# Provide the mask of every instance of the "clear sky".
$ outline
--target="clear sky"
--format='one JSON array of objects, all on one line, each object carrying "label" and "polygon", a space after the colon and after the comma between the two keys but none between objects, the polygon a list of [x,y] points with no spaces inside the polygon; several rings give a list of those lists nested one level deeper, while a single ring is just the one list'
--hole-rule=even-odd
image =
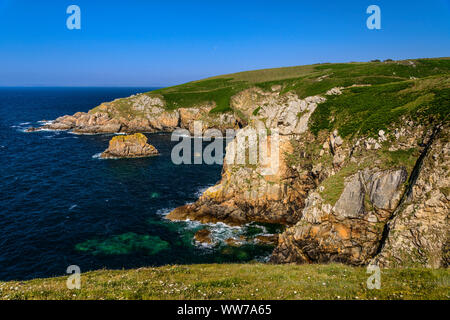
[{"label": "clear sky", "polygon": [[[322,1],[318,0],[275,1],[255,0],[202,1],[100,0],[56,0],[52,1],[0,0],[0,86],[167,86],[215,75],[255,69],[329,62],[366,61],[373,59],[397,59],[450,56],[450,0],[405,1],[397,0]],[[66,26],[67,6],[75,4],[81,8],[81,30],[68,30]],[[366,8],[374,3],[381,8],[381,30],[368,30]]]}]

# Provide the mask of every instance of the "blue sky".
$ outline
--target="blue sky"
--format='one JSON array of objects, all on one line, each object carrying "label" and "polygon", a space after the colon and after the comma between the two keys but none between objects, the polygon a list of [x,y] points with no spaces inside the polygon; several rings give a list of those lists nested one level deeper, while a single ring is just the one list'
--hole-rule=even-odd
[{"label": "blue sky", "polygon": [[[63,1],[0,0],[0,86],[167,86],[215,75],[255,69],[326,62],[366,61],[373,59],[396,59],[450,56],[450,0],[404,1],[336,1],[282,1],[249,0],[233,1],[171,1],[129,0],[125,1],[81,0]],[[369,30],[366,26],[366,9],[371,3],[381,7],[382,30]],[[66,25],[66,9],[71,3],[81,7],[81,30],[67,30]]]}]

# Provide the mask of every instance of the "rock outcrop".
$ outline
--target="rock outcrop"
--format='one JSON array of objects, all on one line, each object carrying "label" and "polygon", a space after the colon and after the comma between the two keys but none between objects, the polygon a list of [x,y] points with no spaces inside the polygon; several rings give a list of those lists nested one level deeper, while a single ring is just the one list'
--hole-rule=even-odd
[{"label": "rock outcrop", "polygon": [[[221,181],[204,192],[197,202],[176,209],[167,216],[173,220],[193,219],[208,223],[220,221],[237,225],[253,221],[285,224],[289,227],[279,237],[277,246],[269,260],[278,263],[315,263],[340,262],[355,265],[366,265],[374,262],[384,267],[409,265],[435,267],[449,266],[449,167],[448,124],[418,123],[406,118],[401,120],[402,125],[394,124],[386,131],[381,129],[376,136],[359,136],[342,138],[337,130],[327,134],[312,135],[308,129],[308,120],[318,105],[326,99],[319,96],[300,99],[293,94],[281,95],[277,92],[265,92],[259,89],[249,89],[233,97],[232,105],[240,122],[247,126],[237,132],[236,137],[227,147]],[[239,145],[243,145],[249,150],[260,142],[249,134],[253,129],[279,132],[280,155],[277,172],[269,175],[263,174],[267,166],[259,164],[251,165],[237,161],[235,152]],[[345,87],[328,93],[335,95],[341,94]],[[273,137],[268,133],[268,144]],[[439,126],[439,135],[434,131]]]},{"label": "rock outcrop", "polygon": [[303,210],[300,222],[282,234],[279,241],[279,245],[272,256],[272,262],[296,262],[300,263],[319,262],[343,262],[355,265],[365,264],[377,251],[382,235],[382,227],[391,216],[400,201],[407,175],[405,169],[374,171],[368,169],[356,173],[346,179],[344,190],[334,206],[326,203],[317,192],[311,192],[306,201],[307,205]]},{"label": "rock outcrop", "polygon": [[[213,128],[224,132],[228,129],[238,129],[234,139],[227,145],[221,180],[214,186],[206,190],[196,202],[175,209],[166,218],[173,220],[196,220],[206,223],[219,221],[234,225],[256,222],[284,224],[287,229],[277,237],[256,239],[261,242],[273,242],[277,245],[270,259],[274,263],[314,263],[341,262],[353,265],[376,264],[383,267],[411,266],[448,267],[450,259],[449,223],[450,209],[450,152],[449,123],[433,116],[419,120],[415,115],[399,116],[404,110],[419,106],[425,108],[437,91],[425,91],[414,100],[387,111],[389,115],[384,120],[374,119],[370,121],[393,121],[377,132],[360,133],[360,124],[347,127],[347,134],[329,128],[341,128],[352,114],[342,105],[330,107],[320,114],[318,122],[328,124],[318,128],[313,134],[309,121],[320,104],[344,94],[349,90],[355,95],[361,85],[333,88],[320,95],[301,98],[291,91],[283,94],[285,87],[275,84],[267,91],[254,87],[233,95],[230,101],[231,111],[218,114],[211,112],[216,103],[206,102],[192,107],[169,110],[163,98],[155,95],[142,94],[104,104],[88,112],[61,117],[42,128],[53,130],[68,130],[81,134],[104,133],[171,132],[180,127],[194,135],[194,121],[202,120],[201,132]],[[103,157],[147,156],[156,152],[147,143],[144,135],[133,137],[114,137]],[[202,230],[194,237],[199,241],[210,243],[210,236],[207,230]],[[448,97],[441,93],[441,101],[433,107],[445,109]],[[268,162],[261,159],[261,147],[264,143],[268,148]],[[436,85],[431,82],[415,83],[419,88]],[[402,87],[403,95],[411,89],[412,82]],[[231,245],[239,245],[239,240],[231,238],[226,241]],[[321,76],[316,82],[324,81],[329,76]],[[240,147],[247,151],[239,153]]]},{"label": "rock outcrop", "polygon": [[194,121],[201,120],[203,124],[203,131],[211,128],[220,129],[223,133],[227,129],[239,128],[239,124],[233,113],[229,112],[218,114],[211,114],[210,111],[215,107],[215,103],[207,103],[191,108],[179,108],[175,110],[166,110],[164,99],[144,94],[139,94],[126,99],[118,99],[108,103],[104,103],[86,113],[82,112],[78,112],[73,115],[62,116],[39,128],[29,128],[30,132],[40,129],[53,130],[69,130],[74,133],[83,134],[117,133],[172,132],[178,128],[187,129],[192,134],[194,134]]},{"label": "rock outcrop", "polygon": [[122,135],[113,137],[110,141],[108,149],[101,154],[101,158],[137,158],[153,156],[160,154],[155,147],[147,143],[147,137],[141,133],[137,133],[132,135]]},{"label": "rock outcrop", "polygon": [[386,226],[383,242],[381,244],[379,254],[370,262],[383,267],[393,267],[406,266],[413,267],[422,266],[433,268],[449,267],[450,261],[450,174],[449,170],[450,158],[450,139],[448,128],[439,128],[434,139],[430,141],[429,148],[423,158],[422,163],[418,163],[417,171],[413,173],[412,182],[408,191],[405,195],[405,200],[391,220]]},{"label": "rock outcrop", "polygon": [[[300,99],[294,94],[281,95],[277,92],[266,93],[260,89],[254,88],[242,92],[232,98],[232,108],[237,111],[240,123],[247,123],[246,127],[238,131],[235,138],[226,148],[226,155],[221,181],[216,185],[206,190],[197,202],[180,207],[171,212],[166,218],[173,220],[195,219],[204,222],[214,222],[221,221],[229,224],[238,225],[252,221],[273,223],[290,224],[296,223],[300,218],[307,192],[314,186],[313,175],[300,173],[292,169],[288,164],[288,159],[287,155],[293,153],[291,139],[307,131],[308,119],[319,103],[323,102],[325,98],[317,97],[310,97],[306,99]],[[267,143],[269,147],[275,143],[273,133],[276,129],[279,133],[277,143],[279,147],[279,158],[270,158],[270,164],[277,163],[277,168],[268,174],[268,164],[253,164],[246,160],[240,161],[238,149],[242,146],[249,150],[257,150],[260,142],[257,133],[267,133]]]}]

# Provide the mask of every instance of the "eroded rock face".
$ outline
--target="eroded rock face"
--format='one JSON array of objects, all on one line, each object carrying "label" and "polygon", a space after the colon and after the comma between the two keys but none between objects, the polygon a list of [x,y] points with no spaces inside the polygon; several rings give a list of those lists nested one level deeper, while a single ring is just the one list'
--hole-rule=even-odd
[{"label": "eroded rock face", "polygon": [[[449,184],[449,125],[441,127],[438,135],[435,128],[408,123],[402,130],[392,130],[393,135],[403,131],[402,137],[387,137],[384,131],[379,133],[379,139],[357,140],[348,151],[346,161],[325,174],[328,178],[309,193],[300,221],[280,235],[279,243],[271,258],[272,263],[312,263],[341,262],[354,265],[378,264],[383,267],[418,266],[435,268],[448,266],[449,258],[449,227],[450,205],[448,192]],[[391,160],[380,159],[386,152],[376,152],[371,146],[377,143],[381,144],[390,138],[391,144],[386,149],[402,150],[404,155],[417,148],[417,156],[412,157],[416,163],[407,168],[403,166],[395,167]],[[330,203],[329,192],[339,188],[339,175],[362,163],[366,168],[344,177],[343,187],[335,203]],[[335,146],[328,148],[338,154],[341,147]],[[393,166],[390,170],[383,167]]]},{"label": "eroded rock face", "polygon": [[[281,95],[277,92],[266,93],[257,88],[246,90],[232,98],[232,107],[240,117],[240,121],[248,125],[244,128],[239,130],[234,139],[226,148],[226,155],[221,181],[216,185],[206,190],[197,202],[175,209],[167,217],[172,220],[180,220],[191,219],[203,222],[215,222],[220,221],[236,225],[253,221],[286,224],[290,225],[295,223],[301,218],[301,213],[308,190],[315,185],[312,176],[306,172],[301,174],[290,167],[287,162],[287,156],[292,153],[291,139],[307,131],[308,119],[319,103],[325,100],[320,97],[310,97],[303,100],[292,94]],[[257,163],[252,165],[247,160],[241,161],[237,151],[239,147],[249,150],[253,148],[257,149],[259,141],[257,135],[250,135],[255,132],[271,132],[277,130],[279,134],[279,159],[270,158],[272,164],[277,161],[276,170],[267,171],[269,166],[258,159]],[[275,138],[270,133],[266,140],[269,149]]]},{"label": "eroded rock face", "polygon": [[152,156],[160,154],[155,147],[147,143],[147,137],[141,133],[137,133],[132,135],[116,136],[110,140],[108,149],[101,154],[101,158],[134,158],[147,157]]}]

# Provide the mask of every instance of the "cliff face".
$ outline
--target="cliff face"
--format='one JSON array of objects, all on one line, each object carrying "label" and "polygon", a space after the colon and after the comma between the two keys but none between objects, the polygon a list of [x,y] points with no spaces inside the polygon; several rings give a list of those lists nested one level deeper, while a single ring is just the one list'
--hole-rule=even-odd
[{"label": "cliff face", "polygon": [[[232,105],[241,122],[247,124],[226,148],[229,155],[246,136],[249,129],[260,128],[280,131],[280,157],[278,169],[274,175],[263,175],[265,165],[236,164],[236,156],[226,157],[221,182],[206,190],[197,202],[176,209],[168,215],[168,219],[177,220],[191,219],[207,222],[223,221],[232,224],[240,224],[254,221],[285,224],[289,227],[280,235],[278,244],[271,257],[272,262],[283,263],[341,262],[354,265],[365,265],[372,262],[384,266],[418,265],[432,267],[448,266],[449,228],[449,169],[448,122],[420,122],[405,116],[400,121],[375,135],[340,137],[338,129],[331,132],[323,131],[315,137],[308,129],[309,119],[318,106],[330,96],[341,94],[349,89],[335,88],[323,97],[317,96],[300,99],[294,95],[283,95],[278,92],[264,92],[258,89],[249,89],[233,97]],[[259,141],[249,139],[245,148],[250,148]]]},{"label": "cliff face", "polygon": [[437,129],[433,138],[429,143],[427,152],[423,153],[423,157],[417,164],[417,170],[411,176],[411,183],[405,196],[405,200],[393,217],[386,226],[379,252],[371,262],[384,267],[411,266],[424,266],[432,268],[448,267],[450,262],[450,240],[449,236],[450,228],[449,220],[450,216],[450,177],[449,173],[450,155],[450,139],[448,126]]},{"label": "cliff face", "polygon": [[[105,103],[89,112],[59,118],[43,128],[57,130],[71,130],[76,133],[146,132],[171,131],[181,127],[194,134],[194,120],[202,120],[203,129],[216,128],[223,132],[227,129],[239,129],[234,139],[227,147],[221,180],[207,191],[194,203],[176,209],[167,216],[173,220],[195,219],[204,222],[225,222],[231,224],[241,224],[253,221],[284,224],[287,228],[279,237],[278,243],[271,257],[273,263],[290,263],[341,262],[354,265],[377,264],[384,267],[405,266],[447,267],[449,262],[450,167],[449,150],[450,59],[439,59],[366,64],[336,64],[268,70],[263,72],[237,74],[230,78],[210,79]],[[262,137],[251,135],[255,132],[266,132],[264,142],[271,147],[278,145],[278,157],[269,157],[270,162],[252,162],[250,150],[260,150]],[[247,150],[243,159],[235,152],[241,147]],[[256,74],[265,81],[254,81]]]},{"label": "cliff face", "polygon": [[[295,94],[281,95],[278,91],[265,92],[260,89],[255,88],[244,91],[233,97],[232,106],[239,118],[240,122],[248,125],[238,131],[233,141],[227,147],[221,182],[207,190],[197,202],[178,208],[169,214],[168,218],[174,220],[194,219],[206,222],[224,221],[233,224],[240,224],[253,221],[274,223],[293,224],[300,218],[306,194],[313,185],[313,177],[308,174],[300,174],[289,166],[285,154],[293,153],[291,141],[296,135],[306,132],[308,120],[318,103],[325,100],[320,97],[311,97],[304,99],[299,99]],[[256,132],[270,132],[275,129],[279,130],[279,144],[280,155],[277,168],[273,173],[266,174],[267,166],[260,163],[252,164],[246,159],[244,164],[239,162],[237,151],[239,145],[244,145],[246,150],[257,149],[259,142],[258,138],[250,134]],[[267,144],[273,143],[270,134],[267,138]]]},{"label": "cliff face", "polygon": [[[448,125],[439,129],[439,133],[433,128],[410,122],[408,125],[397,131],[397,137],[381,135],[375,143],[381,147],[377,150],[371,150],[371,144],[358,142],[346,151],[348,158],[337,172],[323,180],[314,191],[309,194],[299,222],[294,226],[286,230],[280,237],[279,244],[270,259],[274,262],[325,262],[334,261],[357,265],[364,265],[370,262],[385,266],[425,265],[431,267],[442,267],[448,265],[448,235],[449,201],[446,189],[449,185],[448,169],[444,170],[450,164],[448,154]],[[393,164],[392,159],[382,158],[386,153],[403,154],[410,154],[410,158]],[[385,151],[382,146],[384,138],[390,141],[388,149],[396,151]],[[335,203],[328,194],[337,189]]]},{"label": "cliff face", "polygon": [[147,143],[147,137],[140,133],[136,133],[136,134],[124,136],[118,136],[114,137],[110,140],[108,149],[101,154],[101,158],[136,158],[153,156],[159,154],[155,147]]}]

